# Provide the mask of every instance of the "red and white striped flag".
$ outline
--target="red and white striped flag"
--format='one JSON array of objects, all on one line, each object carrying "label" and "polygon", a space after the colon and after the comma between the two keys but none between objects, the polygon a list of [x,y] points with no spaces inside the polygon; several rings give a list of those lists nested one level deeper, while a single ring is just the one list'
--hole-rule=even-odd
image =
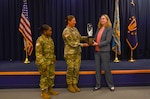
[{"label": "red and white striped flag", "polygon": [[27,0],[23,0],[23,4],[21,16],[20,20],[19,29],[19,30],[22,34],[24,38],[24,50],[27,51],[28,55],[30,56],[31,55],[33,50],[32,37],[31,28],[28,16],[28,11]]}]

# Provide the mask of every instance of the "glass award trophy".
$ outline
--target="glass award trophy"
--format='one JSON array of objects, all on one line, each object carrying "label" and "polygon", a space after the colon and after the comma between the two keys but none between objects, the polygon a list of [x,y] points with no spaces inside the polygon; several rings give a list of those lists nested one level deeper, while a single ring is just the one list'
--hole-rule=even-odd
[{"label": "glass award trophy", "polygon": [[93,44],[94,37],[93,36],[93,27],[91,23],[88,23],[87,26],[88,39],[88,44],[91,45]]}]

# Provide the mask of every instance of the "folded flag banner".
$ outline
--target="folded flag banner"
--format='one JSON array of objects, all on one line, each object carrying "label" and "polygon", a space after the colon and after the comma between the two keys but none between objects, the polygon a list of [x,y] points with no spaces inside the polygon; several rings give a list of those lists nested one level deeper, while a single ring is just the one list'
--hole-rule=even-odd
[{"label": "folded flag banner", "polygon": [[115,53],[116,51],[119,56],[121,53],[121,49],[120,36],[120,24],[119,11],[119,0],[116,0],[115,2],[115,6],[114,19],[113,28],[113,32],[112,37],[113,35],[112,42],[112,49]]},{"label": "folded flag banner", "polygon": [[21,32],[24,38],[24,48],[26,52],[27,52],[29,56],[32,54],[33,48],[32,39],[31,28],[28,16],[28,11],[27,0],[23,0],[23,4],[21,16],[20,21],[19,27],[19,31]]},{"label": "folded flag banner", "polygon": [[129,45],[129,46],[131,50],[135,50],[136,49],[138,45],[137,32],[137,24],[135,14],[135,4],[133,0],[130,2],[130,9],[129,18],[128,31],[126,40],[128,45]]}]

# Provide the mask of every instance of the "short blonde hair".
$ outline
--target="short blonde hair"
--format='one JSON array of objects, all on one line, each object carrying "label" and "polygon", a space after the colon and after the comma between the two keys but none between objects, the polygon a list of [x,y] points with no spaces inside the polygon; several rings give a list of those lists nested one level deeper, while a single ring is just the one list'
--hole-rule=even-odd
[{"label": "short blonde hair", "polygon": [[[100,18],[103,16],[108,20],[107,21],[106,27],[112,27],[112,24],[108,15],[107,14],[103,14],[103,15],[102,14]],[[99,28],[103,27],[102,26],[100,22],[100,20],[99,18],[98,27]]]}]

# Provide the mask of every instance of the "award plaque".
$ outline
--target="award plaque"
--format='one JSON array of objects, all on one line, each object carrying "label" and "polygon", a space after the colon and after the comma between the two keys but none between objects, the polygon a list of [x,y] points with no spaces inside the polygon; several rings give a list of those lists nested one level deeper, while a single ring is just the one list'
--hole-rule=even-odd
[{"label": "award plaque", "polygon": [[80,42],[83,43],[88,43],[89,42],[88,37],[89,36],[81,36]]},{"label": "award plaque", "polygon": [[91,23],[88,23],[87,26],[88,39],[88,44],[91,45],[93,44],[94,37],[93,36],[93,27]]}]

